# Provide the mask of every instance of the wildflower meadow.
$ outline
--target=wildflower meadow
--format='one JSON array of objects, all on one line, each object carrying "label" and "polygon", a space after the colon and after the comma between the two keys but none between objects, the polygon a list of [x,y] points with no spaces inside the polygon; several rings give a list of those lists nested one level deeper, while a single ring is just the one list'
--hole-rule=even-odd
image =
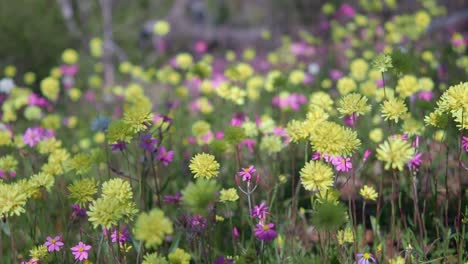
[{"label": "wildflower meadow", "polygon": [[[314,14],[315,23],[283,32],[270,27],[228,31],[223,23],[193,36],[183,30],[191,24],[175,18],[193,9],[190,0],[156,1],[174,6],[165,14],[152,14],[141,34],[150,45],[135,42],[133,56],[118,45],[120,28],[112,26],[112,12],[124,12],[126,3],[117,0],[81,1],[48,1],[73,11],[96,10],[100,19],[88,20],[100,26],[98,31],[57,51],[50,64],[40,64],[40,71],[31,70],[26,63],[11,63],[7,56],[0,61],[0,263],[25,264],[63,263],[174,264],[227,264],[392,263],[468,263],[468,19],[466,2],[460,16],[450,16],[460,10],[449,10],[444,1],[427,0],[413,1],[413,5],[394,0],[321,1]],[[85,32],[75,23],[87,18],[64,16],[64,30]],[[284,16],[266,16],[280,21]],[[80,9],[87,1],[90,9]],[[149,4],[153,1],[134,1]]]}]

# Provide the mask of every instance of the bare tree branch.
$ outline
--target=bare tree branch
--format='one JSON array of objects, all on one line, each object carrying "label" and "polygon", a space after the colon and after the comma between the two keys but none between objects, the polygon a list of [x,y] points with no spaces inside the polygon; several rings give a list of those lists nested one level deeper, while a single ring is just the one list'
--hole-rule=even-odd
[{"label": "bare tree branch", "polygon": [[114,78],[115,74],[114,71],[114,67],[112,59],[112,55],[114,50],[113,37],[112,12],[112,0],[100,0],[99,2],[101,6],[101,11],[103,22],[103,33],[104,37],[103,48],[103,54],[104,76],[104,85],[106,89],[112,86],[114,82]]},{"label": "bare tree branch", "polygon": [[72,5],[71,0],[57,0],[58,5],[59,4],[62,14],[63,17],[65,21],[65,24],[70,34],[75,37],[79,37],[81,34],[81,32],[79,28],[74,19],[74,13]]}]

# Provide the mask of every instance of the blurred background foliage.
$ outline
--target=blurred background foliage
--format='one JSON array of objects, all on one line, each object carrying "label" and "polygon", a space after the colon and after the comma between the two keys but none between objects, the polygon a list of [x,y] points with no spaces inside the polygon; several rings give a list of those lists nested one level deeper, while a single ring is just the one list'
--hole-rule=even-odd
[{"label": "blurred background foliage", "polygon": [[[144,27],[147,22],[166,18],[174,8],[182,9],[173,20],[185,20],[202,30],[224,26],[229,30],[256,29],[268,29],[276,35],[296,33],[301,29],[310,29],[317,23],[321,6],[326,2],[339,6],[343,2],[351,3],[362,2],[382,2],[369,0],[348,1],[336,0],[330,1],[316,0],[134,0],[110,0],[112,12],[113,40],[129,61],[155,62],[147,55],[154,50],[150,32]],[[102,37],[102,0],[0,0],[0,69],[7,65],[15,64],[20,72],[31,71],[38,73],[39,79],[47,75],[49,69],[57,63],[63,50],[70,47],[79,50],[85,54],[89,51],[89,41],[94,37]],[[180,31],[178,36],[177,29],[171,39],[169,50],[175,51],[189,48],[190,38],[198,34],[186,35],[187,31]],[[212,47],[241,48],[238,43],[249,44],[251,39],[246,38],[231,42],[230,38],[223,42],[218,39],[209,40]],[[449,12],[468,8],[466,0],[445,0],[444,4]],[[398,10],[382,10],[382,15],[391,12],[409,11],[417,2],[412,0],[398,1]],[[228,47],[229,43],[236,47]],[[262,45],[268,45],[265,41]]]}]

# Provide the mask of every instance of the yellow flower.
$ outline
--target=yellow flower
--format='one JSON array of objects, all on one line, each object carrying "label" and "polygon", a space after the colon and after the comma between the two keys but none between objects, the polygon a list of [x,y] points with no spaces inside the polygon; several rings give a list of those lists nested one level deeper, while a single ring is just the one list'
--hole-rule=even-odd
[{"label": "yellow flower", "polygon": [[414,154],[414,149],[408,142],[398,138],[394,139],[390,139],[379,145],[377,152],[377,159],[385,162],[385,169],[394,169],[403,170],[404,165],[410,161]]},{"label": "yellow flower", "polygon": [[204,153],[199,153],[194,156],[191,160],[189,167],[195,178],[202,177],[200,178],[210,179],[218,176],[220,166],[213,155]]},{"label": "yellow flower", "polygon": [[6,130],[2,130],[1,132],[0,130],[0,146],[4,146],[9,145],[12,141],[11,134],[10,132]]},{"label": "yellow flower", "polygon": [[192,128],[192,134],[197,137],[200,137],[207,134],[209,131],[210,133],[211,128],[210,124],[208,122],[201,120],[200,120],[193,123]]},{"label": "yellow flower", "polygon": [[163,20],[158,20],[160,21],[156,21],[154,25],[154,31],[156,35],[162,36],[167,35],[170,31],[170,25],[167,21]]},{"label": "yellow flower", "polygon": [[136,239],[144,241],[146,247],[156,247],[162,244],[165,236],[173,234],[173,226],[171,221],[165,216],[163,211],[155,208],[148,213],[141,213],[138,217],[135,226],[135,237]]},{"label": "yellow flower", "polygon": [[233,202],[239,199],[239,197],[235,188],[231,188],[229,189],[222,189],[220,192],[220,201],[223,202]]},{"label": "yellow flower", "polygon": [[402,99],[396,98],[392,98],[383,102],[383,103],[381,107],[381,113],[385,120],[392,120],[396,122],[397,123],[399,119],[400,119],[407,113],[407,109],[406,105]]},{"label": "yellow flower", "polygon": [[73,64],[77,63],[79,57],[77,51],[73,49],[66,49],[62,54],[62,60],[67,64]]},{"label": "yellow flower", "polygon": [[136,133],[143,131],[147,129],[147,125],[151,124],[153,116],[153,115],[146,107],[134,106],[124,112],[123,122],[128,125],[133,132]]},{"label": "yellow flower", "polygon": [[48,252],[48,250],[46,246],[44,245],[40,245],[35,247],[30,250],[30,257],[37,260],[42,260],[47,256]]},{"label": "yellow flower", "polygon": [[341,245],[345,244],[346,243],[352,243],[354,242],[354,238],[353,231],[351,228],[347,227],[346,228],[337,232],[337,236],[338,244]]},{"label": "yellow flower", "polygon": [[10,217],[15,215],[19,216],[21,214],[25,212],[24,207],[27,201],[27,195],[25,191],[20,184],[16,184],[8,185],[0,183],[0,215],[3,214]]},{"label": "yellow flower", "polygon": [[458,111],[463,111],[468,112],[468,82],[464,82],[466,83],[461,83],[456,85],[450,86],[442,95],[437,103],[439,109],[446,113],[455,113]]},{"label": "yellow flower", "polygon": [[50,77],[46,77],[48,78],[43,79],[40,84],[41,90],[44,95],[44,96],[53,101],[57,100],[60,90],[60,86],[59,82],[56,78]]},{"label": "yellow flower", "polygon": [[183,69],[187,69],[192,65],[193,61],[193,57],[188,53],[182,53],[176,56],[176,62],[179,67]]},{"label": "yellow flower", "polygon": [[400,95],[403,98],[411,96],[419,90],[419,87],[417,78],[412,75],[406,75],[401,78],[398,81],[397,85],[396,90]]},{"label": "yellow flower", "polygon": [[306,190],[315,191],[315,190],[324,191],[330,188],[333,184],[333,173],[332,168],[320,161],[310,161],[301,169],[300,174],[301,182],[303,186]]},{"label": "yellow flower", "polygon": [[301,84],[304,80],[305,79],[305,75],[303,71],[299,70],[295,70],[291,72],[289,76],[289,82],[290,82],[295,85]]},{"label": "yellow flower", "polygon": [[87,203],[95,199],[94,198],[93,196],[97,193],[97,184],[95,180],[91,178],[86,179],[86,178],[74,182],[67,187],[70,192],[69,198],[75,203],[81,205],[79,206],[83,206]]},{"label": "yellow flower", "polygon": [[282,139],[278,136],[264,136],[261,141],[260,146],[260,150],[265,151],[270,155],[280,152],[283,147],[281,140]]},{"label": "yellow flower", "polygon": [[357,89],[357,86],[355,82],[352,78],[346,77],[342,77],[342,78],[338,80],[337,87],[341,95],[345,95]]},{"label": "yellow flower", "polygon": [[361,95],[357,93],[352,93],[344,96],[339,100],[337,109],[341,114],[343,116],[355,114],[359,115],[363,115],[371,110],[371,106],[367,104],[367,97]]},{"label": "yellow flower", "polygon": [[178,248],[168,255],[168,257],[170,264],[189,264],[190,262],[191,257],[190,254],[186,253],[183,249]]},{"label": "yellow flower", "polygon": [[360,190],[360,194],[363,198],[367,200],[374,201],[377,199],[378,194],[372,186],[364,185]]},{"label": "yellow flower", "polygon": [[293,120],[291,120],[287,125],[286,130],[288,134],[288,135],[291,139],[291,141],[296,142],[307,139],[309,135],[309,131],[303,121]]},{"label": "yellow flower", "polygon": [[324,121],[317,127],[313,130],[310,136],[311,145],[314,150],[319,152],[322,154],[326,154],[338,156],[348,156],[361,145],[360,141],[357,137],[357,133],[348,128],[339,125],[333,122],[328,121]]},{"label": "yellow flower", "polygon": [[350,63],[351,76],[358,81],[362,81],[366,78],[367,72],[369,67],[367,62],[365,60],[361,59],[357,59],[353,61]]}]

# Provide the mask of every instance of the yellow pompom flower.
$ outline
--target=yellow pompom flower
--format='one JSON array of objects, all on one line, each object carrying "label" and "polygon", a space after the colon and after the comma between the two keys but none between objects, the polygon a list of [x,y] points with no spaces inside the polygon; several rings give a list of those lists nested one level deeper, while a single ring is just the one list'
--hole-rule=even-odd
[{"label": "yellow pompom flower", "polygon": [[178,248],[176,249],[168,255],[168,257],[170,264],[189,264],[190,262],[191,257],[190,254],[186,253],[183,249]]},{"label": "yellow pompom flower", "polygon": [[366,200],[375,201],[377,198],[378,194],[372,186],[364,185],[360,190],[360,195]]},{"label": "yellow pompom flower", "polygon": [[299,85],[300,84],[304,81],[305,77],[305,75],[303,71],[299,70],[295,70],[291,72],[289,76],[289,82],[290,82],[295,85]]},{"label": "yellow pompom flower", "polygon": [[47,256],[48,252],[47,246],[43,245],[40,245],[35,247],[30,250],[30,257],[33,259],[38,260],[42,260]]},{"label": "yellow pompom flower", "polygon": [[353,231],[351,228],[347,227],[346,228],[337,232],[337,236],[338,244],[341,245],[345,244],[346,243],[352,243],[354,242],[354,238]]},{"label": "yellow pompom flower", "polygon": [[55,182],[55,178],[51,175],[43,172],[40,172],[36,174],[32,176],[31,175],[30,182],[31,186],[36,189],[43,188],[49,192],[50,192]]},{"label": "yellow pompom flower", "polygon": [[309,131],[304,123],[304,122],[296,120],[291,120],[287,125],[286,130],[292,142],[299,142],[299,141],[307,139],[309,135]]},{"label": "yellow pompom flower", "polygon": [[377,159],[385,162],[385,170],[392,169],[403,170],[404,166],[410,161],[414,154],[414,149],[408,142],[398,138],[394,139],[390,139],[379,145],[377,152]]},{"label": "yellow pompom flower", "polygon": [[62,60],[67,64],[73,64],[77,63],[79,56],[76,50],[72,49],[66,49],[62,54]]},{"label": "yellow pompom flower", "polygon": [[15,184],[9,185],[0,183],[0,215],[4,215],[10,217],[16,215],[18,216],[25,212],[24,206],[26,205],[27,199],[28,197],[24,189],[21,184]]},{"label": "yellow pompom flower", "polygon": [[381,107],[381,114],[387,122],[387,120],[390,120],[394,121],[397,123],[407,112],[407,108],[405,103],[402,99],[396,98],[392,98],[383,102],[382,106]]},{"label": "yellow pompom flower", "polygon": [[371,110],[371,106],[367,104],[368,98],[357,93],[352,93],[344,96],[338,101],[338,107],[337,109],[339,113],[343,116],[356,114],[357,115],[363,115]]},{"label": "yellow pompom flower", "polygon": [[26,72],[23,77],[24,82],[28,85],[32,85],[36,80],[36,74],[32,72]]},{"label": "yellow pompom flower", "polygon": [[369,140],[370,138],[373,142],[378,143],[382,141],[384,134],[381,128],[375,128],[369,132]]},{"label": "yellow pompom flower", "polygon": [[179,67],[183,69],[187,69],[192,65],[193,61],[193,57],[188,53],[182,53],[176,56],[176,62]]},{"label": "yellow pompom flower", "polygon": [[355,82],[352,78],[347,77],[343,77],[337,81],[337,88],[339,92],[341,95],[345,95],[356,90],[357,88],[357,86]]},{"label": "yellow pompom flower", "polygon": [[310,138],[311,144],[313,149],[323,154],[327,154],[337,156],[348,156],[361,145],[360,141],[357,137],[357,133],[348,128],[346,128],[335,123],[334,122],[324,121],[311,132]]},{"label": "yellow pompom flower", "polygon": [[70,191],[69,198],[75,203],[81,205],[79,206],[84,206],[89,202],[93,201],[94,199],[93,195],[94,196],[97,192],[97,184],[95,180],[91,178],[87,178],[79,180],[78,180],[74,182],[68,186],[68,190]]},{"label": "yellow pompom flower", "polygon": [[158,20],[160,21],[156,21],[154,25],[154,32],[156,35],[163,36],[167,35],[170,31],[170,25],[167,21],[163,20]]},{"label": "yellow pompom flower", "polygon": [[331,167],[320,161],[310,161],[300,170],[300,176],[301,182],[303,186],[306,190],[313,191],[319,190],[321,192],[326,190],[333,186],[333,172]]},{"label": "yellow pompom flower", "polygon": [[362,81],[366,78],[369,67],[368,63],[363,59],[355,59],[357,60],[352,61],[350,65],[351,75],[354,79],[358,81]]},{"label": "yellow pompom flower", "polygon": [[101,39],[96,37],[90,40],[90,47],[91,55],[96,58],[98,58],[102,56],[103,52],[103,43]]},{"label": "yellow pompom flower", "polygon": [[406,75],[399,79],[397,85],[396,90],[402,98],[408,97],[412,95],[418,91],[419,89],[418,81],[416,77],[412,75]]},{"label": "yellow pompom flower", "polygon": [[1,130],[0,133],[0,146],[4,146],[9,145],[12,141],[11,133],[9,131],[5,130]]},{"label": "yellow pompom flower", "polygon": [[197,121],[192,125],[192,134],[197,137],[200,137],[207,134],[209,131],[210,133],[211,128],[210,124],[208,122],[201,120]]},{"label": "yellow pompom flower", "polygon": [[189,167],[191,171],[194,175],[194,178],[199,178],[199,177],[207,179],[210,179],[218,176],[220,166],[213,155],[205,153],[200,153],[192,157]]},{"label": "yellow pompom flower", "polygon": [[420,31],[424,31],[427,28],[431,21],[431,18],[429,14],[425,11],[421,10],[422,11],[418,11],[415,15],[415,23],[417,27]]},{"label": "yellow pompom flower", "polygon": [[281,140],[282,139],[278,136],[266,136],[262,138],[260,145],[260,149],[261,151],[265,151],[270,155],[280,152],[283,146]]},{"label": "yellow pompom flower", "polygon": [[437,103],[439,109],[446,113],[450,113],[455,114],[456,112],[463,111],[466,113],[468,112],[468,82],[464,82],[456,85],[450,86],[442,95]]},{"label": "yellow pompom flower", "polygon": [[239,197],[235,188],[230,188],[228,189],[222,189],[220,192],[220,201],[223,202],[234,202],[239,199]]},{"label": "yellow pompom flower", "polygon": [[138,217],[136,221],[134,234],[136,239],[142,240],[147,248],[154,247],[161,245],[166,235],[171,235],[173,232],[173,226],[171,221],[165,216],[163,211],[156,208],[147,213],[141,213]]},{"label": "yellow pompom flower", "polygon": [[46,77],[48,78],[43,79],[40,84],[41,90],[44,95],[44,96],[53,101],[57,100],[60,90],[60,86],[59,82],[56,78],[50,77]]},{"label": "yellow pompom flower", "polygon": [[153,114],[145,107],[137,106],[133,106],[124,113],[123,119],[122,119],[125,124],[129,126],[129,129],[134,132],[132,133],[137,133],[143,131],[147,129],[147,125],[151,124],[153,118]]},{"label": "yellow pompom flower", "polygon": [[68,95],[70,99],[74,102],[75,102],[79,100],[82,94],[81,90],[80,90],[77,88],[72,88],[68,90]]}]

